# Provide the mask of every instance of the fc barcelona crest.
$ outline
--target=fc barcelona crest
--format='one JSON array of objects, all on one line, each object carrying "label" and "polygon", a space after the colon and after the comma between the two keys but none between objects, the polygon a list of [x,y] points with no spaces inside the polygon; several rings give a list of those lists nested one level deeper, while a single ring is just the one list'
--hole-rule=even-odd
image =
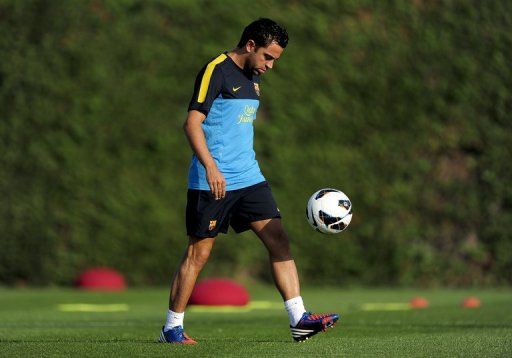
[{"label": "fc barcelona crest", "polygon": [[210,220],[209,226],[208,230],[210,231],[214,229],[217,223],[217,220]]},{"label": "fc barcelona crest", "polygon": [[254,85],[255,91],[258,96],[260,96],[260,92],[259,85],[258,83],[254,83]]}]

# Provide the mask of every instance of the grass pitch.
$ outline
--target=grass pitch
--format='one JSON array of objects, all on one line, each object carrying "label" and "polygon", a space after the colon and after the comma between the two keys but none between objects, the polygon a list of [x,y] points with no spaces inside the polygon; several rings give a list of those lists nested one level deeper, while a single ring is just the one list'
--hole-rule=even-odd
[{"label": "grass pitch", "polygon": [[[220,311],[197,308],[186,313],[185,330],[200,343],[194,346],[184,346],[155,343],[166,313],[167,289],[142,289],[110,294],[92,293],[60,289],[0,289],[0,356],[234,356],[238,357],[301,356],[415,356],[512,357],[512,289],[471,291],[453,290],[422,291],[418,290],[306,288],[302,292],[308,309],[317,312],[339,312],[342,316],[336,327],[303,343],[292,342],[286,314],[275,288],[258,286],[250,289],[254,304],[250,308],[238,311],[227,309]],[[431,303],[427,309],[409,309],[407,304],[413,296],[423,296]],[[482,302],[482,306],[475,309],[462,309],[460,303],[466,296],[477,296]]]}]

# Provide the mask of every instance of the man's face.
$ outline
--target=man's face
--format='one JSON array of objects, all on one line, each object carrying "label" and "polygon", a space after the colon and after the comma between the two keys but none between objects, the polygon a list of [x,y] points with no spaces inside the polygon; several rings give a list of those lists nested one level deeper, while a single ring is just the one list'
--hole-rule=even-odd
[{"label": "man's face", "polygon": [[249,61],[248,66],[252,70],[254,74],[260,75],[264,73],[269,69],[273,67],[274,63],[281,55],[284,49],[279,45],[275,41],[266,47],[257,47],[252,40],[249,40],[246,47],[249,53]]}]

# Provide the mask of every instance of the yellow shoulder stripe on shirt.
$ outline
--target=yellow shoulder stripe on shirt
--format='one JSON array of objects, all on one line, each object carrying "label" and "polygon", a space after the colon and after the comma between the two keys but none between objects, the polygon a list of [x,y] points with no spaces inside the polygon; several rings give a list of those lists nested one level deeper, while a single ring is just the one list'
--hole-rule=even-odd
[{"label": "yellow shoulder stripe on shirt", "polygon": [[202,103],[205,101],[212,74],[216,65],[224,61],[227,57],[225,54],[221,54],[216,58],[208,64],[203,75],[201,83],[197,101],[198,103]]}]

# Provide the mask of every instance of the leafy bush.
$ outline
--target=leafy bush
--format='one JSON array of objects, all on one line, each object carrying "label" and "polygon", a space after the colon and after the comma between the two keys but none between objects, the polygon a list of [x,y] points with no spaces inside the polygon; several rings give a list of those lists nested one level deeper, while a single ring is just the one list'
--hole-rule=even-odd
[{"label": "leafy bush", "polygon": [[[274,70],[262,78],[262,103],[255,126],[257,158],[279,204],[303,281],[312,283],[421,284],[510,284],[512,280],[512,235],[508,225],[512,218],[512,129],[508,114],[512,109],[512,35],[511,2],[490,1],[477,4],[460,1],[400,1],[392,3],[311,1],[307,2],[141,1],[137,0],[70,2],[36,0],[20,2],[0,1],[0,137],[0,223],[1,231],[0,283],[69,284],[80,270],[92,265],[108,265],[122,270],[133,284],[160,284],[168,281],[186,245],[184,218],[187,170],[191,152],[181,129],[196,73],[210,57],[235,45],[244,26],[259,15],[273,18],[288,27],[290,43]],[[235,236],[220,237],[205,275],[224,274],[270,279],[264,249],[251,234]],[[322,187],[339,187],[351,197],[356,212],[350,228],[337,238],[323,237],[309,229],[303,208],[310,194]]]}]

